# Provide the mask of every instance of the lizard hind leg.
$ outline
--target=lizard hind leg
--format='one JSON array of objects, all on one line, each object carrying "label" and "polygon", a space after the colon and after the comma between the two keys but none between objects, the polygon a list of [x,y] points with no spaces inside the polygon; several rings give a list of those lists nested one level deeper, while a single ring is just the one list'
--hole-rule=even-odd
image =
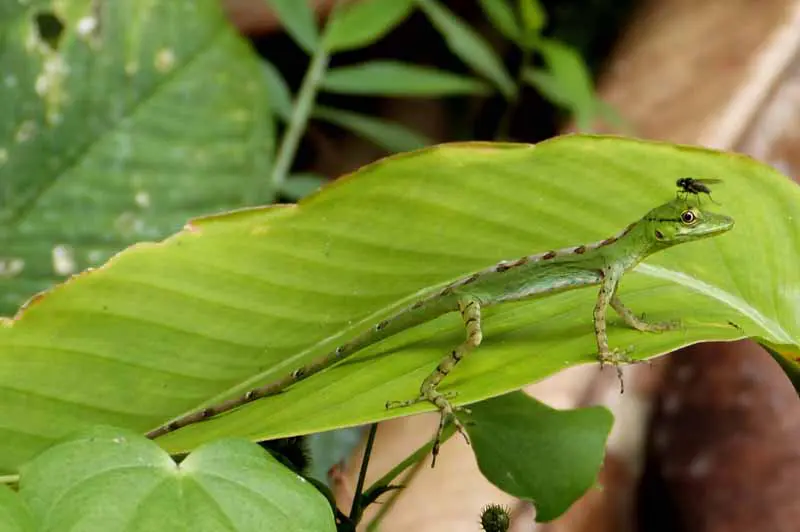
[{"label": "lizard hind leg", "polygon": [[440,412],[440,420],[434,442],[432,454],[432,468],[439,450],[442,433],[448,421],[451,420],[469,445],[470,442],[464,426],[454,413],[458,410],[467,410],[460,407],[454,407],[449,400],[457,394],[454,392],[444,393],[436,389],[441,382],[467,354],[479,345],[482,341],[481,318],[480,304],[478,300],[470,298],[458,301],[458,308],[466,328],[466,339],[439,362],[436,368],[421,384],[419,395],[414,399],[402,401],[391,401],[386,403],[386,408],[394,408],[408,406],[419,402],[426,401],[433,403]]}]

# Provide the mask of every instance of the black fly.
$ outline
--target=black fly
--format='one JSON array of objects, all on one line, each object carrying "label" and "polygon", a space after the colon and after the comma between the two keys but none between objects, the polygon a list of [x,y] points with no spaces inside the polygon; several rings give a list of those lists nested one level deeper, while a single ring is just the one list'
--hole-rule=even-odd
[{"label": "black fly", "polygon": [[708,195],[712,202],[716,203],[711,196],[711,189],[706,185],[720,183],[723,181],[719,179],[697,179],[689,177],[677,179],[676,184],[679,189],[678,195],[679,194],[683,193],[685,198],[690,194],[694,194],[699,196],[699,194],[704,193]]}]

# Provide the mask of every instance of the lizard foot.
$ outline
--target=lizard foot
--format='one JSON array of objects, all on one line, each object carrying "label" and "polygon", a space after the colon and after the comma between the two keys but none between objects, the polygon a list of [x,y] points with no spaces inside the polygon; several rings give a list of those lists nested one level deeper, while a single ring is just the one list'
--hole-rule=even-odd
[{"label": "lizard foot", "polygon": [[632,364],[645,362],[647,361],[634,360],[629,355],[633,350],[632,346],[627,347],[629,348],[623,349],[615,348],[609,351],[602,352],[598,354],[598,358],[602,370],[606,363],[611,365],[615,368],[620,384],[620,393],[624,393],[624,384],[622,366],[628,364]]},{"label": "lizard foot", "polygon": [[388,401],[385,405],[387,409],[409,406],[424,401],[431,402],[436,406],[440,413],[440,419],[437,430],[432,451],[432,459],[431,468],[435,466],[436,458],[439,453],[441,443],[442,433],[448,422],[452,420],[457,430],[463,437],[468,445],[471,444],[464,425],[457,416],[456,412],[461,411],[469,414],[470,410],[464,407],[454,406],[448,401],[456,396],[458,392],[447,392],[443,393],[433,389],[421,392],[419,396],[411,400],[399,401]]}]

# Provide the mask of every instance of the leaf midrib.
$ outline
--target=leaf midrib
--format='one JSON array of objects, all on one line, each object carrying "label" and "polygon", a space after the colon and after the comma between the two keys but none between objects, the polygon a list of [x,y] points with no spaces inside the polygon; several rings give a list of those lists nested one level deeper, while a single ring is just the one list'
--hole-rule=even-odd
[{"label": "leaf midrib", "polygon": [[778,323],[766,316],[742,299],[728,292],[685,273],[649,264],[642,263],[637,266],[636,271],[650,277],[671,281],[692,290],[712,298],[732,308],[756,323],[781,343],[790,344],[794,343],[790,334]]}]

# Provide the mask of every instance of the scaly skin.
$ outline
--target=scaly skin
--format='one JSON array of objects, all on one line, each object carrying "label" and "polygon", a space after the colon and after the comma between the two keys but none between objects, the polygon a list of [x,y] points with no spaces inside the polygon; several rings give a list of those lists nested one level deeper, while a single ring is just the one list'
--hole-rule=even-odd
[{"label": "scaly skin", "polygon": [[610,305],[631,328],[646,332],[658,332],[677,326],[677,322],[667,323],[649,323],[638,317],[624,305],[616,294],[621,277],[649,255],[678,244],[695,241],[724,233],[733,227],[734,221],[730,217],[707,211],[685,198],[677,198],[652,210],[641,219],[611,237],[601,241],[525,256],[513,261],[505,261],[452,282],[441,290],[400,311],[327,354],[273,382],[221,403],[189,413],[155,429],[146,435],[153,438],[233,409],[263,397],[273,395],[337,363],[372,344],[450,312],[460,311],[466,330],[466,339],[439,362],[436,368],[422,383],[419,395],[411,400],[387,402],[386,408],[402,407],[422,401],[433,403],[441,413],[433,454],[434,464],[442,431],[447,421],[452,418],[458,429],[466,439],[466,433],[449,400],[453,396],[438,391],[438,385],[470,351],[479,346],[482,340],[481,309],[496,304],[546,296],[565,291],[595,285],[601,285],[593,315],[594,330],[598,348],[597,360],[616,366],[621,381],[620,364],[632,361],[623,350],[609,348],[606,330],[606,313]]}]

